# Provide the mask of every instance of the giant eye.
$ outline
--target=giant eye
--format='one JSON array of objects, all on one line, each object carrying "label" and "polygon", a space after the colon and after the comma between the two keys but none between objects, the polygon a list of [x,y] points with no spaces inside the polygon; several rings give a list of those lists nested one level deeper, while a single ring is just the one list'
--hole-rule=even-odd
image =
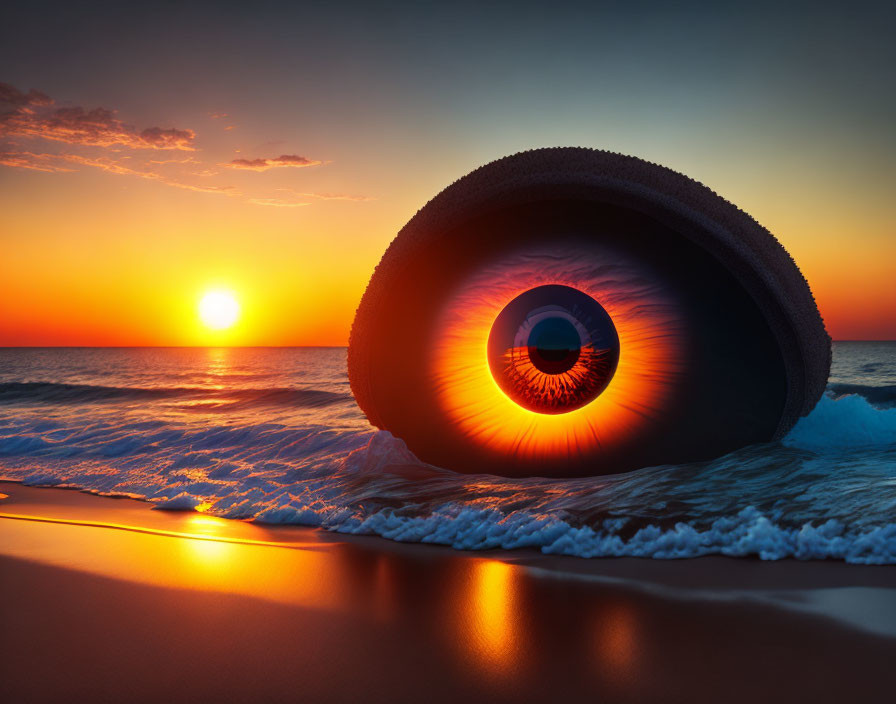
[{"label": "giant eye", "polygon": [[488,361],[495,380],[506,394],[523,407],[546,414],[566,413],[589,403],[606,388],[616,369],[619,356],[619,339],[610,317],[597,301],[582,292],[568,286],[549,285],[533,288],[517,297],[504,308],[492,326],[488,343]]},{"label": "giant eye", "polygon": [[805,280],[778,241],[743,212],[699,184],[673,171],[629,157],[582,149],[547,149],[524,153],[489,164],[453,184],[424,207],[396,237],[377,268],[357,311],[349,348],[349,375],[355,398],[372,423],[403,439],[421,460],[457,471],[513,475],[568,476],[618,472],[642,466],[709,459],[743,446],[778,438],[815,405],[825,386],[830,363],[830,342]]}]

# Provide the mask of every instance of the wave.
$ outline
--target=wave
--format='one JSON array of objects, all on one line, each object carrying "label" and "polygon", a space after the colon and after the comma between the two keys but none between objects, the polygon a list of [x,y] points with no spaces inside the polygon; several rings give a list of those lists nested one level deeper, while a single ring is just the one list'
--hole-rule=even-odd
[{"label": "wave", "polygon": [[339,532],[378,535],[395,540],[443,544],[463,549],[526,548],[581,557],[634,556],[666,559],[716,554],[777,559],[835,559],[868,564],[896,564],[896,409],[878,409],[859,395],[828,396],[779,443],[754,445],[709,462],[653,467],[616,475],[576,479],[516,478],[459,474],[420,462],[397,437],[365,426],[338,423],[329,410],[320,423],[291,426],[276,422],[229,425],[169,421],[82,413],[49,418],[42,413],[0,416],[0,476],[34,485],[76,487],[103,494],[138,496],[168,510],[202,509],[220,517],[317,526]]},{"label": "wave", "polygon": [[[0,404],[40,403],[45,404],[71,405],[121,401],[173,399],[217,401],[238,407],[258,405],[283,405],[303,407],[320,407],[354,400],[349,394],[331,392],[319,389],[275,388],[245,389],[211,389],[199,387],[126,387],[40,382],[0,382]],[[207,406],[201,410],[210,410]]]},{"label": "wave", "polygon": [[801,419],[782,441],[786,445],[819,452],[830,451],[846,451],[865,448],[885,448],[896,447],[896,408],[876,408],[863,396],[851,394],[839,397],[824,396],[809,415]]},{"label": "wave", "polygon": [[831,383],[828,387],[829,392],[836,398],[842,397],[848,395],[859,395],[866,399],[873,405],[886,408],[896,406],[896,385],[875,386],[847,383]]}]

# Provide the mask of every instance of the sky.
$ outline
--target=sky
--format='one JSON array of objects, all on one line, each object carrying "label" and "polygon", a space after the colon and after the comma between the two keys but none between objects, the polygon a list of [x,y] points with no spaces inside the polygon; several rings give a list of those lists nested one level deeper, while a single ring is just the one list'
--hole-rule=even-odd
[{"label": "sky", "polygon": [[[271,3],[260,0],[250,3],[6,3],[0,13],[0,339],[0,345],[344,345],[355,309],[376,263],[395,234],[419,208],[451,182],[484,163],[528,148],[567,145],[607,149],[659,162],[708,185],[770,229],[789,250],[809,282],[833,339],[896,339],[896,44],[896,9],[858,2],[842,7],[812,4],[622,2],[602,3]],[[242,310],[237,326],[211,331],[199,323],[197,305],[204,292],[221,289],[233,292]]]}]

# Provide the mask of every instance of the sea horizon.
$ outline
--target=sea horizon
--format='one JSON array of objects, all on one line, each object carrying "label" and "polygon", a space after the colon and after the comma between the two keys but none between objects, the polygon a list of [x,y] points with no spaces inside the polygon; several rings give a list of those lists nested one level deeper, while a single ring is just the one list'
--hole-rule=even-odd
[{"label": "sea horizon", "polygon": [[[0,349],[144,349],[226,349],[230,348],[237,349],[347,349],[349,344],[335,345],[216,345],[210,344],[208,345],[0,345]],[[832,343],[896,343],[896,339],[832,339]]]}]

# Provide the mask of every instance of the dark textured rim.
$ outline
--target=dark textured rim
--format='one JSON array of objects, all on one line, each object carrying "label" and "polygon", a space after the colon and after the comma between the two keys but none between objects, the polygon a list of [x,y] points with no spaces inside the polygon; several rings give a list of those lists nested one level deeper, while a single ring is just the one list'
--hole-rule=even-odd
[{"label": "dark textured rim", "polygon": [[573,147],[559,147],[526,151],[491,162],[451,184],[419,210],[394,238],[376,268],[357,309],[350,335],[348,358],[349,381],[358,404],[374,426],[384,427],[377,413],[369,366],[369,348],[376,333],[374,324],[388,296],[388,281],[401,274],[406,262],[428,247],[429,243],[467,221],[495,209],[537,199],[560,197],[620,204],[646,214],[672,227],[713,255],[737,278],[762,310],[782,351],[788,383],[786,403],[774,437],[779,438],[816,405],[826,386],[831,363],[831,343],[809,286],[792,258],[772,234],[744,212],[702,184],[672,170],[641,159],[605,151]]}]

